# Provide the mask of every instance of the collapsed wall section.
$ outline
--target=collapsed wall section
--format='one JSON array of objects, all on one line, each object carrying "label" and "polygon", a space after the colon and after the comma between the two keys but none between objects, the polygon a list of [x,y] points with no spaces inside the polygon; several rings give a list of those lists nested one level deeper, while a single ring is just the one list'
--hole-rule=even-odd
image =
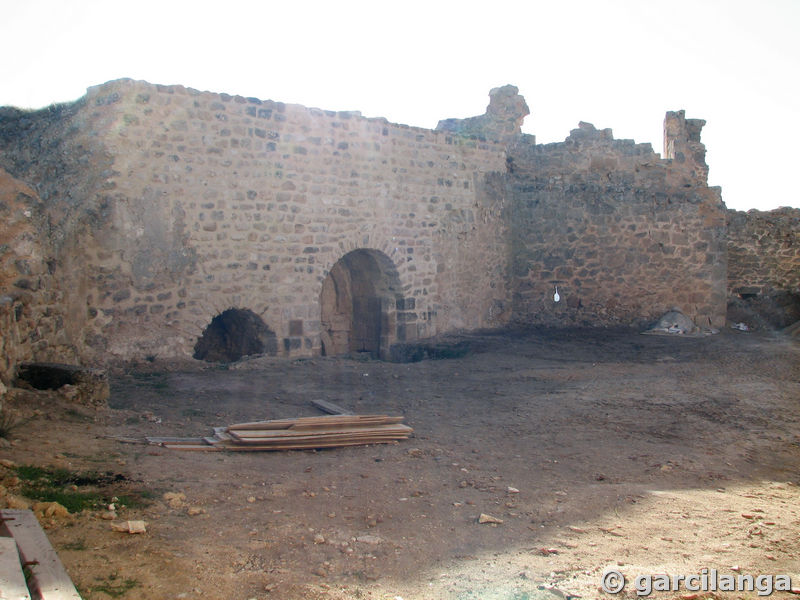
[{"label": "collapsed wall section", "polygon": [[[724,324],[726,271],[725,212],[719,189],[706,186],[704,156],[694,144],[699,140],[698,121],[685,121],[682,112],[667,114],[668,136],[673,154],[681,159],[662,160],[648,144],[637,144],[629,140],[614,140],[610,130],[597,130],[584,122],[562,143],[535,145],[524,139],[510,150],[509,194],[512,199],[511,222],[514,321],[521,324],[582,325],[591,326],[622,324],[640,326],[651,322],[675,307],[685,313],[700,327],[719,327]],[[553,302],[557,285],[560,301]]]},{"label": "collapsed wall section", "polygon": [[[276,334],[279,354],[306,355],[320,352],[320,299],[326,275],[343,256],[357,249],[369,249],[394,264],[399,284],[384,297],[383,324],[401,342],[455,329],[502,325],[510,304],[506,280],[507,253],[502,188],[491,183],[491,173],[505,170],[504,146],[362,117],[357,113],[332,111],[120,79],[92,89],[74,109],[101,145],[97,152],[109,157],[110,167],[86,160],[95,188],[80,187],[87,205],[102,197],[103,217],[81,235],[87,286],[82,297],[87,315],[82,338],[91,341],[86,351],[96,356],[134,357],[188,355],[213,318],[231,308],[252,311]],[[49,165],[59,161],[40,146],[31,152]]]},{"label": "collapsed wall section", "polygon": [[12,108],[0,108],[0,165],[10,176],[29,185],[29,192],[14,197],[24,199],[31,217],[26,239],[37,251],[27,261],[32,265],[21,281],[27,288],[20,292],[20,282],[11,282],[10,287],[3,286],[3,294],[16,299],[15,315],[27,315],[24,322],[16,316],[13,328],[2,330],[2,343],[7,346],[10,373],[14,363],[24,360],[71,362],[78,361],[98,365],[105,362],[105,339],[95,336],[88,324],[96,316],[91,307],[90,272],[87,268],[89,255],[95,251],[92,232],[101,230],[109,224],[109,194],[113,189],[112,160],[99,133],[106,130],[109,124],[100,114],[87,111],[85,100],[80,100],[72,104],[54,105],[39,111],[24,111]]},{"label": "collapsed wall section", "polygon": [[[113,190],[111,159],[99,134],[109,126],[100,115],[87,111],[85,101],[81,100],[71,104],[55,105],[39,111],[24,111],[12,108],[0,108],[0,164],[6,181],[17,182],[4,186],[4,210],[10,210],[10,215],[24,214],[27,228],[23,234],[26,246],[21,252],[19,279],[3,282],[0,294],[13,300],[8,305],[14,307],[14,318],[0,331],[11,373],[14,363],[24,360],[101,363],[105,360],[104,341],[101,337],[93,338],[87,324],[94,316],[87,300],[92,297],[89,287],[88,256],[93,250],[92,232],[108,226],[109,192]],[[19,240],[12,215],[1,235]]]},{"label": "collapsed wall section", "polygon": [[54,281],[56,266],[48,239],[40,234],[42,229],[47,227],[42,203],[34,189],[0,169],[0,220],[3,224],[0,234],[0,388],[14,379],[16,365],[23,361],[49,361],[75,359],[77,349],[70,338],[71,331],[69,306]]}]

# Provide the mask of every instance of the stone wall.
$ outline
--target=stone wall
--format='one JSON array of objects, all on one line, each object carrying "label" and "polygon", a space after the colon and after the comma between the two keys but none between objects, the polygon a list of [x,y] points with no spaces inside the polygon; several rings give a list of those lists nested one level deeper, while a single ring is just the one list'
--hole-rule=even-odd
[{"label": "stone wall", "polygon": [[752,210],[745,212],[731,210],[727,212],[728,228],[727,248],[728,252],[728,294],[733,295],[755,295],[777,291],[785,291],[800,295],[800,209],[790,208],[782,208],[767,212]]},{"label": "stone wall", "polygon": [[[665,144],[672,159],[663,159],[647,144],[637,144],[629,140],[614,140],[610,129],[598,130],[584,122],[562,143],[534,145],[524,138],[511,149],[509,186],[514,205],[511,210],[514,311],[514,321],[525,324],[578,325],[644,325],[676,307],[702,327],[720,327],[725,323],[726,277],[725,213],[719,189],[707,187],[704,151],[699,144],[700,121],[685,119],[682,113],[667,113]],[[553,301],[556,285],[561,301]]]},{"label": "stone wall", "polygon": [[[563,143],[540,145],[520,131],[529,106],[512,85],[492,90],[485,116],[444,120],[435,131],[364,118],[358,112],[339,112],[121,79],[93,88],[78,102],[34,112],[0,109],[0,167],[4,168],[3,206],[7,221],[1,307],[7,371],[20,359],[75,360],[91,363],[159,356],[238,356],[254,351],[291,356],[367,351],[386,356],[393,345],[457,330],[517,324],[586,325],[642,325],[677,307],[705,328],[724,324],[727,260],[725,211],[718,188],[708,188],[701,122],[679,112],[666,114],[664,159],[645,144],[613,139],[611,132],[582,123]],[[552,300],[557,285],[561,302]]]},{"label": "stone wall", "polygon": [[72,339],[69,317],[71,303],[66,300],[64,291],[56,281],[58,265],[48,239],[40,233],[47,228],[47,220],[43,205],[35,190],[0,169],[0,220],[4,224],[0,231],[0,342],[0,383],[7,384],[13,380],[16,365],[22,361],[39,360],[74,359],[78,354]]},{"label": "stone wall", "polygon": [[[25,238],[36,251],[30,258],[31,274],[22,278],[31,286],[16,304],[15,313],[28,315],[25,323],[17,322],[14,330],[3,331],[3,341],[14,360],[77,361],[99,365],[105,363],[104,340],[94,336],[87,326],[93,315],[89,303],[91,270],[87,259],[93,245],[92,231],[101,230],[109,225],[109,192],[113,190],[111,159],[99,135],[109,124],[86,110],[86,102],[82,99],[72,104],[52,106],[40,111],[23,111],[12,108],[0,108],[0,168],[16,178],[15,186],[25,186],[27,190],[22,194],[11,192],[16,199],[25,203],[32,216]],[[16,298],[19,293],[19,283],[2,288],[2,294]],[[12,229],[3,231],[3,235],[15,236]]]},{"label": "stone wall", "polygon": [[80,102],[60,109],[59,119],[44,113],[3,115],[0,163],[24,180],[36,182],[45,203],[64,212],[63,224],[52,232],[56,238],[81,239],[77,255],[87,279],[85,289],[74,291],[85,307],[78,345],[92,358],[188,355],[214,317],[230,308],[253,311],[280,340],[278,353],[306,355],[321,352],[321,295],[324,281],[334,265],[350,252],[364,250],[380,265],[370,289],[378,298],[383,345],[458,329],[502,325],[508,317],[507,252],[503,189],[491,183],[491,174],[505,170],[505,152],[502,144],[363,118],[355,112],[333,112],[270,101],[122,80],[92,88]]}]

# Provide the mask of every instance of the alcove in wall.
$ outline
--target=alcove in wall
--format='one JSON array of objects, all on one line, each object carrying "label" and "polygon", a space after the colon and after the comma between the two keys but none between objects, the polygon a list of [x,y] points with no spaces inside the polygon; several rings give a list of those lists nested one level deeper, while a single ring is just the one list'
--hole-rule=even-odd
[{"label": "alcove in wall", "polygon": [[263,354],[276,355],[278,346],[276,335],[263,321],[259,316],[247,309],[237,309],[233,308],[216,315],[205,329],[194,347],[194,358],[211,362],[233,362],[245,356]]}]

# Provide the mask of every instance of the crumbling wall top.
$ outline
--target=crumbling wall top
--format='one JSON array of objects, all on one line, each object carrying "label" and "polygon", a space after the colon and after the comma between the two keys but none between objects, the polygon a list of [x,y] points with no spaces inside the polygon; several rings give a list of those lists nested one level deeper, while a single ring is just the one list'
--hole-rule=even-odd
[{"label": "crumbling wall top", "polygon": [[528,105],[516,86],[510,85],[494,88],[489,92],[490,102],[484,115],[461,119],[450,118],[439,121],[436,130],[455,133],[470,137],[476,137],[493,141],[507,142],[516,137],[521,135],[521,127],[525,117],[530,114]]},{"label": "crumbling wall top", "polygon": [[664,124],[664,158],[674,160],[678,165],[683,165],[691,172],[702,180],[707,182],[708,176],[708,166],[705,159],[706,153],[705,147],[701,140],[701,132],[707,121],[700,119],[686,119],[684,110],[666,112]]},{"label": "crumbling wall top", "polygon": [[614,141],[612,129],[608,128],[598,130],[593,124],[581,121],[578,125],[578,128],[570,131],[570,134],[565,141],[568,142],[576,142],[592,140],[606,142],[610,142]]}]

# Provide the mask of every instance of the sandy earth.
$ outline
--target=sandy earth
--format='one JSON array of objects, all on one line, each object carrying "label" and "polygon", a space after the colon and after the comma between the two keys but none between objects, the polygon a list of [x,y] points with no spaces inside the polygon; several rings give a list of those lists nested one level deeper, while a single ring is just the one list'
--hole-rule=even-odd
[{"label": "sandy earth", "polygon": [[[507,600],[608,597],[599,590],[602,573],[613,568],[628,577],[624,596],[636,597],[636,575],[695,574],[714,568],[721,574],[791,575],[795,589],[800,582],[800,344],[773,334],[730,332],[708,337],[644,336],[628,331],[540,331],[469,336],[472,352],[462,358],[401,364],[364,360],[324,358],[297,360],[255,358],[224,367],[195,363],[144,363],[112,374],[110,408],[96,411],[67,405],[48,392],[17,393],[17,412],[31,418],[1,455],[20,464],[56,465],[78,470],[112,471],[127,477],[107,493],[143,492],[153,499],[145,507],[118,509],[117,521],[144,519],[148,533],[137,535],[113,532],[99,510],[48,523],[48,534],[84,598],[299,599]],[[321,414],[307,400],[327,399],[359,413],[401,414],[416,434],[399,444],[317,451],[232,453],[182,452],[136,442],[147,436],[210,436],[212,427],[245,421]],[[696,596],[684,588],[658,597],[758,597],[756,592]],[[503,521],[498,524],[478,524],[481,513]],[[6,470],[4,484],[13,488],[12,473]],[[168,502],[165,493],[185,494]],[[772,597],[798,597],[778,591]]]}]

